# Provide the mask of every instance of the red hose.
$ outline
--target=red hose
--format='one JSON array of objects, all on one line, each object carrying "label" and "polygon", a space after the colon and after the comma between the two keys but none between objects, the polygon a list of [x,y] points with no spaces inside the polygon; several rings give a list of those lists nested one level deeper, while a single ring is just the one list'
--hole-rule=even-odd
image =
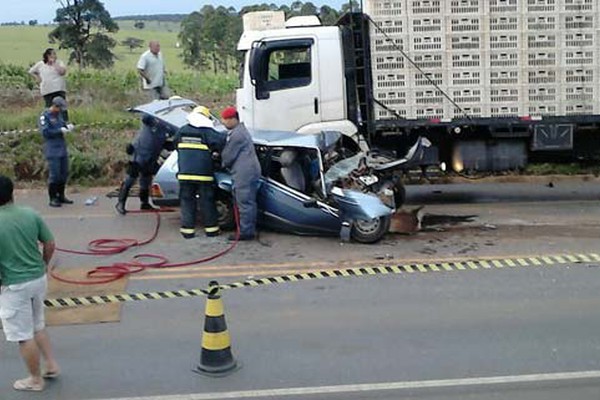
[{"label": "red hose", "polygon": [[[213,255],[195,260],[169,264],[167,258],[161,255],[148,253],[138,254],[134,256],[132,261],[126,262],[119,262],[106,266],[99,266],[87,272],[87,277],[94,280],[81,281],[61,277],[55,273],[55,264],[51,267],[49,272],[52,277],[60,282],[81,285],[92,285],[109,283],[129,275],[141,272],[147,269],[156,268],[175,268],[208,262],[218,258],[229,252],[238,244],[240,235],[239,222],[239,209],[234,205],[234,218],[236,227],[235,234],[235,240],[225,249]],[[81,251],[57,248],[57,251],[72,254],[97,256],[118,254],[132,247],[142,246],[150,243],[155,240],[158,234],[161,220],[160,215],[161,211],[172,212],[172,209],[157,211],[150,211],[156,215],[156,223],[154,231],[150,238],[141,242],[135,239],[95,239],[88,244],[88,251]],[[154,262],[142,262],[141,259],[154,260]],[[141,213],[134,211],[130,213]]]}]

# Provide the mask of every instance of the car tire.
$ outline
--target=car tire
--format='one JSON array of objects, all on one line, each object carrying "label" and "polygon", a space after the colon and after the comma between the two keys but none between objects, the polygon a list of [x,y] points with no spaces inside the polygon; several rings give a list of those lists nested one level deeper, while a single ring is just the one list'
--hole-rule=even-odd
[{"label": "car tire", "polygon": [[219,196],[216,200],[216,207],[219,215],[218,222],[221,229],[229,231],[231,230],[235,230],[236,224],[234,216],[233,201],[231,197]]},{"label": "car tire", "polygon": [[358,220],[354,222],[351,231],[351,238],[357,242],[367,244],[374,243],[380,240],[389,230],[391,222],[391,216],[383,216],[370,221],[362,220]]}]

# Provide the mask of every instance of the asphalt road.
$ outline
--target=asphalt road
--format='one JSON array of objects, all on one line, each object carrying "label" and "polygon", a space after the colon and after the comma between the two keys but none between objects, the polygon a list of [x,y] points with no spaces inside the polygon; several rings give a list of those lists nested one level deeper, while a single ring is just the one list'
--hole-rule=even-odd
[{"label": "asphalt road", "polygon": [[[319,280],[225,291],[224,299],[234,354],[243,367],[227,378],[208,378],[190,372],[199,361],[204,302],[202,298],[151,301],[124,305],[121,323],[50,328],[50,332],[65,374],[47,387],[43,399],[108,399],[142,397],[156,400],[242,398],[337,399],[600,399],[600,299],[598,295],[600,262],[467,270]],[[336,238],[305,238],[269,233],[261,234],[261,242],[245,243],[211,265],[197,265],[172,271],[146,271],[130,279],[128,292],[206,287],[208,280],[216,278],[223,283],[247,278],[376,262],[393,263],[572,253],[598,253],[600,225],[600,187],[595,183],[577,183],[535,188],[518,185],[477,185],[472,192],[460,185],[420,187],[409,196],[409,207],[426,204],[425,211],[440,218],[415,236],[391,235],[378,245],[339,244]],[[81,202],[100,189],[73,195],[79,204],[59,210],[48,210],[42,192],[20,192],[16,199],[37,208],[44,214],[63,247],[80,248],[93,238],[108,236],[147,238],[155,224],[152,215],[118,217],[112,213],[113,202],[102,198],[97,206],[85,207]],[[176,261],[201,257],[226,246],[224,240],[199,238],[187,243],[178,238],[176,214],[164,216],[157,242],[108,259],[58,255],[59,268],[105,264],[125,259],[140,251],[159,252]],[[0,349],[0,399],[29,399],[33,395],[13,392],[10,383],[24,374],[16,346],[1,342]],[[438,204],[440,194],[464,200]]]}]

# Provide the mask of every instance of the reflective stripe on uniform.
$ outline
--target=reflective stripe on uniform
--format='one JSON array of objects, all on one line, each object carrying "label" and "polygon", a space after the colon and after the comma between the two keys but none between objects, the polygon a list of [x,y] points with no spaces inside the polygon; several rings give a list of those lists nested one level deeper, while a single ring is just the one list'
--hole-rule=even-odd
[{"label": "reflective stripe on uniform", "polygon": [[179,143],[177,147],[179,149],[192,149],[209,150],[208,146],[204,144],[186,143]]},{"label": "reflective stripe on uniform", "polygon": [[195,229],[193,228],[180,228],[180,233],[185,234],[193,234],[195,233]]},{"label": "reflective stripe on uniform", "polygon": [[211,182],[215,180],[213,176],[202,175],[182,174],[178,174],[177,177],[178,180],[195,181],[207,182]]},{"label": "reflective stripe on uniform", "polygon": [[216,226],[212,227],[206,227],[204,228],[205,232],[209,233],[218,232],[220,230],[219,226]]}]

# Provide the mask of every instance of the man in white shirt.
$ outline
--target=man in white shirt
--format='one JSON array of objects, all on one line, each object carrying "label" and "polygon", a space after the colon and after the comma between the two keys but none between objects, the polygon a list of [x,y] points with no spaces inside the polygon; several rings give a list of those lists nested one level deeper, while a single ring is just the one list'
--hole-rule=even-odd
[{"label": "man in white shirt", "polygon": [[167,99],[169,96],[168,89],[165,78],[166,73],[163,58],[160,52],[160,43],[154,40],[149,42],[149,49],[141,55],[138,61],[137,66],[138,71],[142,79],[142,86],[144,90],[148,92],[150,96],[153,100],[160,99]]}]

